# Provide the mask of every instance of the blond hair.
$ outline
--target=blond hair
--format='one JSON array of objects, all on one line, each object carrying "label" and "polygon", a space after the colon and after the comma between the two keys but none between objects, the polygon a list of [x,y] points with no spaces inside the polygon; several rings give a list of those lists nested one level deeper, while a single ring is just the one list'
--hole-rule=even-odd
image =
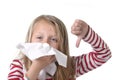
[{"label": "blond hair", "polygon": [[[73,59],[69,56],[69,47],[68,40],[68,36],[66,28],[64,24],[61,20],[54,16],[50,15],[40,15],[42,16],[38,16],[33,22],[30,26],[26,37],[26,42],[31,42],[32,32],[33,34],[33,28],[35,24],[41,20],[45,20],[46,21],[52,25],[56,26],[54,28],[56,32],[57,36],[59,36],[60,43],[59,46],[59,50],[64,53],[64,54],[68,56],[67,67],[68,68],[65,68],[61,66],[56,63],[57,69],[57,70],[54,76],[52,76],[53,80],[69,80],[69,78],[73,80],[74,80],[75,70],[74,63]],[[29,70],[31,64],[32,64],[31,60],[29,60],[26,56],[21,53],[23,57],[22,58],[24,62],[26,69],[27,70]]]}]

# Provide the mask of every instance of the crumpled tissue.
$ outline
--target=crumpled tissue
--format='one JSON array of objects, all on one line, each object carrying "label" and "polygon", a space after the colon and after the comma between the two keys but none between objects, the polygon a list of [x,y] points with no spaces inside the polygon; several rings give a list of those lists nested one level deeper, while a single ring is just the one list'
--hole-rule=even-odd
[{"label": "crumpled tissue", "polygon": [[[61,52],[54,48],[49,45],[50,44],[44,43],[19,43],[17,46],[18,49],[20,49],[20,51],[24,54],[31,60],[35,60],[36,59],[44,56],[55,55],[56,59],[56,60],[58,63],[60,65],[64,67],[67,67],[67,56]],[[54,75],[56,70],[56,66],[54,62],[52,63],[44,68],[45,69],[41,70],[38,77],[41,79],[39,80],[45,80],[46,74],[47,73],[51,74],[53,76]]]}]

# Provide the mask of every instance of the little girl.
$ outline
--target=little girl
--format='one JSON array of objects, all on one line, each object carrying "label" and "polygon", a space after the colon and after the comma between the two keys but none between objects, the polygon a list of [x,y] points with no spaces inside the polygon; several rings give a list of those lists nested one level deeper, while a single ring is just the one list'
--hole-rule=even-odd
[{"label": "little girl", "polygon": [[[26,41],[24,42],[29,43],[35,43],[33,42],[42,43],[48,43],[49,45],[65,54],[68,58],[67,61],[67,68],[64,67],[55,62],[55,64],[57,67],[57,69],[54,75],[52,76],[48,73],[45,80],[76,80],[76,78],[100,66],[108,60],[111,56],[111,52],[108,46],[107,45],[100,36],[96,33],[92,29],[87,23],[81,20],[75,20],[75,21],[71,28],[71,33],[77,36],[78,38],[77,43],[76,41],[76,45],[78,48],[81,40],[81,39],[92,46],[93,50],[94,51],[89,52],[89,53],[77,56],[70,56],[69,53],[68,36],[66,28],[64,24],[61,20],[54,16],[50,15],[41,15],[36,18],[30,26],[30,27],[27,34]],[[20,57],[16,59],[14,59],[10,66],[10,71],[8,75],[8,80],[40,80],[39,73],[41,70],[56,60],[55,56],[47,56],[36,59],[32,61],[25,55],[21,52],[20,53]]]}]

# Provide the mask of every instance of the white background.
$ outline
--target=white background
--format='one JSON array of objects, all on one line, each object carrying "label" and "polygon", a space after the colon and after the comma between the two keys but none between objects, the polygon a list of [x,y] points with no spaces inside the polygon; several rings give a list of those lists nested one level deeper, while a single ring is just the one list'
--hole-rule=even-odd
[{"label": "white background", "polygon": [[85,21],[102,37],[109,46],[112,52],[112,58],[106,63],[102,66],[78,78],[77,80],[116,80],[114,79],[120,80],[119,74],[120,70],[120,57],[119,59],[120,53],[120,46],[119,48],[120,42],[120,35],[119,37],[120,31],[119,29],[120,25],[120,8],[119,10],[120,5],[119,0],[0,0],[0,80],[7,80],[7,75],[9,71],[9,65],[12,60],[18,54],[18,50],[16,49],[16,45],[21,42],[24,42],[27,31],[30,24],[34,18],[42,14],[50,14],[56,16],[62,20],[66,25],[68,30],[69,35],[70,49],[71,55],[77,55],[91,51],[91,47],[87,44],[82,41],[79,48],[75,48],[75,42],[77,38],[73,35],[70,32],[71,27],[75,19],[81,19]]}]

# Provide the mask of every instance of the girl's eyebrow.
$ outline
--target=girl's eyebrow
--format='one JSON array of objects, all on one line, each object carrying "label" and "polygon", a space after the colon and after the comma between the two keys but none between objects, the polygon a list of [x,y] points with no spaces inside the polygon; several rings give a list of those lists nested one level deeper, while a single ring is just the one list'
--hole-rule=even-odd
[{"label": "girl's eyebrow", "polygon": [[[33,35],[40,36],[38,35],[43,35],[43,33],[39,32],[37,33],[36,33]],[[56,37],[57,39],[57,35],[55,33],[54,35],[50,35],[50,37]]]},{"label": "girl's eyebrow", "polygon": [[34,33],[35,35],[39,35],[43,33],[39,32],[38,33]]},{"label": "girl's eyebrow", "polygon": [[55,34],[51,36],[55,37],[59,37]]}]

